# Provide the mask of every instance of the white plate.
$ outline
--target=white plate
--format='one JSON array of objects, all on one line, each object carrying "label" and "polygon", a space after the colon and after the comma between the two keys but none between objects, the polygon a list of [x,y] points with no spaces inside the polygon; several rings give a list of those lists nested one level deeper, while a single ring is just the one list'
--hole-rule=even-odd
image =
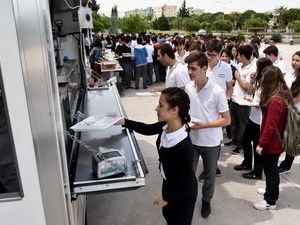
[{"label": "white plate", "polygon": [[107,117],[106,115],[103,119],[103,116],[91,116],[87,118],[71,127],[72,130],[77,131],[97,131],[106,129],[111,126],[123,118],[121,117]]},{"label": "white plate", "polygon": [[159,92],[136,92],[136,95],[143,97],[153,96],[157,96],[161,93]]},{"label": "white plate", "polygon": [[259,106],[259,103],[253,100],[252,102],[246,100],[242,98],[238,99],[235,99],[235,102],[240,105],[247,106]]}]

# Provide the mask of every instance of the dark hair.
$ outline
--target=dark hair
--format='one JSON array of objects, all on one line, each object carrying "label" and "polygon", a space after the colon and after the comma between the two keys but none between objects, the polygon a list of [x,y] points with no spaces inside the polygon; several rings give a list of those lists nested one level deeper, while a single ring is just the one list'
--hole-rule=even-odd
[{"label": "dark hair", "polygon": [[246,56],[244,57],[248,60],[250,60],[253,52],[253,47],[250,45],[242,45],[237,48],[237,52],[241,55]]},{"label": "dark hair", "polygon": [[97,38],[94,43],[94,47],[102,48],[102,42],[100,38]]},{"label": "dark hair", "polygon": [[190,47],[189,46],[189,51],[194,50],[198,51],[199,52],[203,51],[202,50],[201,45],[197,43],[192,43]]},{"label": "dark hair", "polygon": [[296,98],[300,93],[300,76],[297,76],[293,83],[292,84],[290,90],[293,98]]},{"label": "dark hair", "polygon": [[181,119],[182,123],[187,125],[189,128],[188,123],[190,122],[191,118],[189,114],[190,106],[190,101],[189,97],[186,92],[182,89],[177,87],[171,87],[164,89],[161,93],[161,94],[166,96],[166,100],[170,107],[173,108],[177,106],[179,110],[178,114]]},{"label": "dark hair", "polygon": [[185,45],[185,40],[184,39],[179,37],[180,38],[175,39],[174,42],[175,47],[179,45]]},{"label": "dark hair", "polygon": [[175,54],[173,49],[171,45],[166,43],[164,45],[163,43],[160,47],[160,52],[162,56],[166,54],[167,54],[168,57],[172,59],[175,59]]},{"label": "dark hair", "polygon": [[269,46],[265,49],[264,49],[263,53],[267,54],[268,55],[272,54],[277,57],[278,55],[278,48],[275,46]]},{"label": "dark hair", "polygon": [[256,73],[256,84],[258,88],[260,86],[260,82],[262,75],[262,73],[263,69],[267,67],[267,66],[271,66],[273,64],[271,60],[267,58],[261,58],[257,60],[256,65],[257,66]]},{"label": "dark hair", "polygon": [[137,43],[138,44],[142,44],[143,41],[141,37],[139,37],[136,39]]},{"label": "dark hair", "polygon": [[271,65],[272,66],[267,66],[262,72],[261,86],[260,105],[260,106],[262,110],[266,109],[268,104],[271,99],[271,97],[276,96],[282,98],[280,99],[285,99],[290,96],[290,92],[288,87],[287,86],[282,73],[280,69],[278,67]]},{"label": "dark hair", "polygon": [[212,39],[208,41],[206,45],[206,51],[215,51],[216,53],[220,53],[223,47],[222,42],[216,39]]},{"label": "dark hair", "polygon": [[[300,68],[299,68],[295,70],[295,75],[296,77],[300,76]],[[294,53],[292,57],[293,58],[296,54],[299,58],[300,56],[300,51],[298,51]]]},{"label": "dark hair", "polygon": [[207,57],[204,53],[200,52],[195,52],[189,55],[185,58],[185,63],[191,63],[196,61],[198,66],[200,66],[200,68],[203,68],[204,66],[208,66],[208,61]]},{"label": "dark hair", "polygon": [[224,53],[232,60],[233,60],[233,56],[231,50],[227,48],[226,48],[222,50],[220,54],[220,56]]}]

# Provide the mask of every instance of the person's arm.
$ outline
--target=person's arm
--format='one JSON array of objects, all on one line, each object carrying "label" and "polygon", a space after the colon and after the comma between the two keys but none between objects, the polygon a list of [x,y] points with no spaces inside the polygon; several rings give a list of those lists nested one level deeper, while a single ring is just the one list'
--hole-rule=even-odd
[{"label": "person's arm", "polygon": [[232,80],[233,81],[226,82],[227,90],[226,91],[226,95],[227,99],[230,99],[232,97],[233,91],[233,85],[234,81]]},{"label": "person's arm", "polygon": [[242,80],[240,73],[237,69],[235,73],[236,82],[238,82],[241,88],[248,93],[250,94],[252,93],[249,93],[250,88],[252,85],[250,82],[246,82]]},{"label": "person's arm", "polygon": [[207,123],[199,122],[195,122],[194,124],[196,125],[191,126],[192,131],[193,130],[210,128],[214,128],[226,126],[230,124],[231,123],[231,119],[230,115],[227,100],[224,91],[222,90],[223,91],[219,93],[217,97],[216,106],[220,116],[217,120],[211,121],[210,121]]},{"label": "person's arm", "polygon": [[277,125],[282,118],[283,114],[285,113],[286,109],[282,100],[277,97],[273,97],[270,101],[268,108],[268,111],[266,116],[266,120],[264,128],[261,133],[259,141],[259,146],[262,150],[266,144],[267,143],[268,143],[272,135],[276,132],[277,126]]},{"label": "person's arm", "polygon": [[164,122],[159,122],[152,124],[148,124],[140,122],[129,120],[127,119],[123,119],[116,123],[116,125],[122,125],[122,126],[141,134],[146,135],[153,135],[157,134],[161,132],[162,128],[166,123]]},{"label": "person's arm", "polygon": [[220,113],[220,118],[214,121],[211,121],[207,123],[197,122],[192,122],[194,125],[191,126],[191,129],[194,130],[210,128],[215,128],[220,127],[227,126],[231,123],[231,119],[229,111],[224,112]]}]

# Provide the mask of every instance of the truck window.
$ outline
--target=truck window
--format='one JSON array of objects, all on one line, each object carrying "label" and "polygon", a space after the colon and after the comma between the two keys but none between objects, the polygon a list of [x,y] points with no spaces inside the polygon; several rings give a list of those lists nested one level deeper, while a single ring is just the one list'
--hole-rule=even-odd
[{"label": "truck window", "polygon": [[13,141],[11,133],[11,129],[10,125],[9,118],[5,96],[5,92],[4,92],[2,75],[0,66],[0,201],[6,199],[11,198],[22,197],[17,164],[15,150]]}]

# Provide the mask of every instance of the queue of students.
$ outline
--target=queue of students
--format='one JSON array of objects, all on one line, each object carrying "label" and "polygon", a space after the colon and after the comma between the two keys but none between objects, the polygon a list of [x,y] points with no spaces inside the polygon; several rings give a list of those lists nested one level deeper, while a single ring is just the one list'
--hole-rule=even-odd
[{"label": "queue of students", "polygon": [[[201,214],[204,219],[211,215],[211,207],[210,203],[214,193],[218,159],[220,153],[223,136],[222,128],[231,124],[232,141],[224,145],[236,147],[232,154],[238,154],[243,148],[244,154],[244,159],[241,164],[234,167],[235,170],[251,170],[243,175],[244,179],[262,179],[262,174],[264,170],[266,181],[266,187],[256,191],[263,195],[263,200],[252,205],[258,210],[270,210],[275,209],[279,194],[279,172],[277,167],[279,157],[284,150],[279,139],[278,135],[282,138],[287,116],[286,101],[293,101],[298,108],[300,103],[299,79],[300,55],[298,51],[293,55],[294,81],[291,85],[292,96],[286,81],[292,82],[292,77],[285,77],[277,61],[271,58],[276,56],[276,46],[268,47],[264,52],[267,57],[259,58],[259,54],[255,53],[255,41],[250,44],[243,44],[239,46],[229,44],[225,47],[220,40],[213,38],[202,42],[195,42],[189,46],[191,51],[188,53],[182,50],[183,40],[177,40],[178,45],[176,54],[171,43],[161,43],[157,50],[157,58],[167,69],[165,86],[156,90],[161,92],[159,103],[156,109],[159,122],[152,124],[146,124],[125,119],[121,121],[122,125],[137,132],[147,135],[159,134],[156,142],[159,158],[159,168],[163,181],[162,196],[155,200],[155,205],[161,207],[164,216],[168,224],[191,224],[197,193],[197,184],[195,174],[200,155],[203,163],[203,172],[198,179],[203,180]],[[246,106],[239,101],[246,96],[258,103],[254,106]],[[232,58],[236,51],[236,58]],[[254,160],[254,168],[251,166]]]}]

